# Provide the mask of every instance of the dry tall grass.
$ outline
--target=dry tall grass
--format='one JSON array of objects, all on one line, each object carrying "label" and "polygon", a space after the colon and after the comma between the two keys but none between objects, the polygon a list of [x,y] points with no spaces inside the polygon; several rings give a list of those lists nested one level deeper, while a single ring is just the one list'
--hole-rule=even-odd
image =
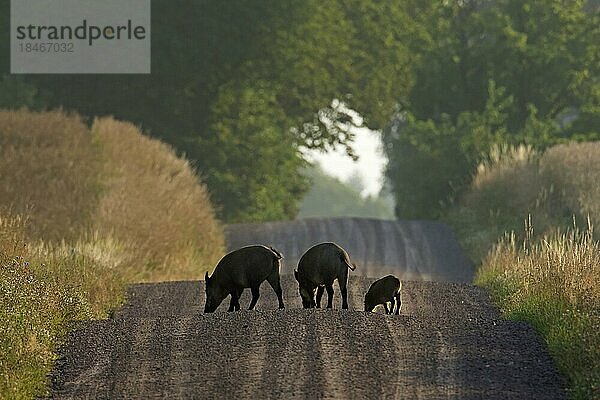
[{"label": "dry tall grass", "polygon": [[[600,217],[600,143],[581,143],[556,146],[541,154],[523,146],[518,148],[497,147],[478,169],[471,186],[448,216],[449,221],[454,225],[461,240],[475,261],[482,260],[475,282],[490,289],[507,317],[530,322],[546,342],[560,369],[568,379],[573,399],[600,398],[600,245],[594,237],[592,226]],[[573,227],[573,220],[580,220],[589,215],[588,226],[582,233]],[[525,230],[521,229],[523,220],[527,221]]]},{"label": "dry tall grass", "polygon": [[106,242],[90,243],[77,243],[74,247],[66,244],[52,246],[32,245],[25,240],[25,225],[20,217],[0,216],[0,398],[12,399],[33,398],[44,393],[46,389],[47,377],[55,357],[54,351],[61,339],[77,320],[106,317],[108,310],[118,305],[122,300],[124,292],[124,280],[118,270],[122,262],[111,264],[110,269],[90,254],[113,252]]},{"label": "dry tall grass", "polygon": [[95,121],[90,131],[78,116],[61,112],[35,113],[22,110],[0,112],[0,398],[32,398],[44,393],[56,346],[76,320],[102,318],[123,301],[126,283],[142,280],[197,279],[217,261],[224,248],[223,234],[208,198],[205,186],[201,184],[186,161],[177,157],[171,148],[157,141],[145,137],[133,125],[107,118]]},{"label": "dry tall grass", "polygon": [[91,130],[94,140],[98,142],[103,151],[104,160],[105,191],[101,197],[96,220],[100,229],[123,241],[133,241],[135,252],[140,259],[146,260],[146,266],[135,274],[136,280],[198,279],[198,272],[212,267],[223,251],[222,229],[217,222],[204,185],[200,185],[197,177],[186,160],[177,157],[172,149],[164,143],[143,136],[135,125],[104,118],[95,121]]},{"label": "dry tall grass", "polygon": [[13,213],[27,215],[30,221],[28,228],[30,236],[47,240],[76,239],[90,222],[91,215],[96,208],[100,186],[99,176],[100,168],[99,158],[100,154],[80,117],[62,112],[32,113],[25,110],[17,111],[0,111],[0,207],[10,208]]},{"label": "dry tall grass", "polygon": [[502,276],[515,284],[515,297],[522,297],[543,293],[559,299],[576,310],[585,310],[589,312],[599,312],[600,298],[600,244],[593,236],[593,230],[591,222],[584,232],[574,228],[562,233],[558,232],[539,240],[533,239],[530,224],[526,223],[526,237],[521,243],[517,240],[514,233],[507,234],[490,252],[484,261],[482,274],[490,272]]},{"label": "dry tall grass", "polygon": [[172,149],[164,143],[143,136],[139,129],[131,124],[107,118],[96,120],[90,131],[78,116],[59,112],[37,113],[21,110],[17,111],[0,111],[0,202],[0,208],[29,217],[28,232],[31,238],[54,242],[79,240],[83,236],[107,237],[119,242],[136,255],[127,273],[128,280],[194,279],[211,267],[222,253],[224,246],[222,230],[216,219],[206,191],[187,161],[177,157]]},{"label": "dry tall grass", "polygon": [[577,399],[598,398],[600,391],[600,244],[594,237],[592,227],[591,222],[583,233],[574,228],[563,233],[557,232],[540,240],[533,239],[530,224],[523,242],[518,242],[513,232],[499,242],[484,260],[475,282],[491,289],[506,315],[511,318],[527,321],[533,325],[545,340],[561,371],[570,381],[571,397]]}]

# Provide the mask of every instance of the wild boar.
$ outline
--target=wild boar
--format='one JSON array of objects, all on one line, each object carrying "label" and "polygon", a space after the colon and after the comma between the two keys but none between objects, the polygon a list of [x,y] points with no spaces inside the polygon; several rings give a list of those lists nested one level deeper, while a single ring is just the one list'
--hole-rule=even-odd
[{"label": "wild boar", "polygon": [[[397,315],[399,314],[401,307],[401,281],[397,278],[391,275],[389,275],[373,282],[365,296],[364,305],[364,309],[366,312],[370,312],[378,305],[383,304],[385,309],[386,314],[390,314],[394,313],[394,306],[397,305],[395,313]],[[391,302],[391,309],[388,309],[387,302]]]},{"label": "wild boar", "polygon": [[[348,269],[355,270],[356,266],[350,262],[349,256],[345,250],[336,244],[331,242],[324,242],[316,245],[307,250],[303,255],[299,261],[298,268],[294,273],[295,277],[299,284],[299,290],[302,302],[304,308],[320,308],[321,299],[325,288],[328,294],[328,299],[327,308],[332,308],[333,296],[334,292],[333,285],[334,280],[337,278],[342,297],[342,309],[348,309],[347,291]],[[316,297],[315,303],[315,290],[317,290]]]},{"label": "wild boar", "polygon": [[280,309],[284,309],[279,271],[282,257],[280,253],[272,248],[260,245],[254,245],[241,248],[225,255],[218,263],[211,277],[206,273],[205,277],[206,289],[206,301],[204,313],[214,312],[227,296],[232,295],[228,311],[240,310],[239,298],[245,288],[251,288],[252,298],[248,309],[253,310],[259,298],[259,287],[266,279],[277,295]]}]

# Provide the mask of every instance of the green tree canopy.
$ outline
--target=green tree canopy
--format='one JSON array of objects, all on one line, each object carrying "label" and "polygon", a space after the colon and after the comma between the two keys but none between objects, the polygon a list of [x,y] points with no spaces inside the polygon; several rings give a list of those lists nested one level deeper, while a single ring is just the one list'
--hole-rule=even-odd
[{"label": "green tree canopy", "polygon": [[293,217],[308,182],[298,173],[303,164],[302,149],[346,146],[349,154],[352,136],[346,128],[354,121],[347,114],[332,105],[333,99],[359,112],[371,128],[382,128],[387,124],[398,100],[411,85],[409,38],[419,32],[409,13],[409,2],[376,2],[369,0],[330,1],[306,0],[268,1],[233,0],[227,1],[157,0],[152,2],[152,75],[75,75],[31,76],[26,80],[50,95],[49,106],[73,109],[90,116],[110,114],[139,124],[144,130],[173,144],[190,158],[204,177],[222,217],[228,221],[247,221]]},{"label": "green tree canopy", "polygon": [[470,180],[476,164],[494,143],[529,143],[541,148],[568,139],[590,140],[598,138],[598,124],[600,116],[600,14],[586,1],[535,0],[461,1],[432,2],[422,22],[428,34],[414,67],[415,82],[406,101],[399,97],[400,109],[383,136],[390,161],[387,174],[397,198],[397,214],[403,218],[437,218],[445,204],[461,191]]}]

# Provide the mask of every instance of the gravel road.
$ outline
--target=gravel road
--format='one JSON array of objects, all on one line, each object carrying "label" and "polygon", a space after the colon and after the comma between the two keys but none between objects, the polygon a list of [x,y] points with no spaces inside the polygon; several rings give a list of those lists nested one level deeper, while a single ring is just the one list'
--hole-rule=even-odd
[{"label": "gravel road", "polygon": [[271,245],[283,253],[285,257],[282,272],[291,274],[302,254],[313,245],[320,242],[332,241],[342,246],[349,254],[353,262],[359,266],[354,274],[369,277],[379,277],[388,274],[394,274],[409,280],[472,282],[474,268],[460,247],[452,230],[448,225],[433,221],[396,221],[367,218],[309,218],[299,220],[264,223],[228,225],[225,230],[229,249],[233,250],[246,245],[257,244]]},{"label": "gravel road", "polygon": [[[361,312],[363,295],[373,279],[352,275],[349,282],[350,310],[301,310],[295,281],[288,274],[282,277],[286,310],[276,310],[276,298],[269,286],[263,284],[257,310],[226,313],[227,300],[215,314],[203,315],[204,282],[179,282],[133,285],[130,290],[128,303],[110,320],[90,322],[71,334],[52,375],[52,399],[134,399],[167,398],[230,399],[296,398],[383,399],[561,399],[564,395],[561,382],[546,351],[531,328],[525,324],[502,320],[484,290],[469,285],[444,282],[404,282],[402,314],[398,316]],[[334,308],[340,308],[339,290],[336,285]],[[241,304],[247,307],[250,293],[244,293]]]}]

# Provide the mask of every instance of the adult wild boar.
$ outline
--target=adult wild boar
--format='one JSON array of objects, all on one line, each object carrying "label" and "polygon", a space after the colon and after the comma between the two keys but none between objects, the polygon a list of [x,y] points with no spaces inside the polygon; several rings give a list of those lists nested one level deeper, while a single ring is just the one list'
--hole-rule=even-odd
[{"label": "adult wild boar", "polygon": [[[332,308],[333,294],[333,282],[337,278],[342,297],[342,309],[348,309],[347,290],[348,269],[354,270],[356,266],[350,262],[349,256],[345,250],[336,244],[331,242],[324,242],[316,245],[307,250],[303,255],[299,261],[298,268],[294,273],[295,277],[299,284],[299,290],[302,302],[304,308],[319,308],[322,296],[325,289],[327,290],[328,296],[327,308]],[[316,297],[315,303],[315,290],[317,290]]]},{"label": "adult wild boar", "polygon": [[[365,296],[364,305],[365,305],[364,309],[366,312],[370,312],[378,305],[383,304],[385,309],[386,314],[390,314],[394,313],[394,306],[397,305],[395,314],[398,315],[401,308],[401,281],[397,278],[391,275],[389,275],[373,282]],[[391,309],[388,309],[387,302],[391,302]]]},{"label": "adult wild boar", "polygon": [[239,298],[245,288],[251,288],[252,298],[249,308],[250,311],[254,308],[259,298],[259,290],[261,283],[267,280],[277,295],[280,309],[284,309],[279,271],[282,257],[280,253],[272,248],[260,245],[254,245],[241,248],[225,255],[218,263],[211,277],[206,273],[205,277],[206,289],[206,301],[204,313],[214,312],[227,296],[232,295],[228,311],[240,310]]}]

